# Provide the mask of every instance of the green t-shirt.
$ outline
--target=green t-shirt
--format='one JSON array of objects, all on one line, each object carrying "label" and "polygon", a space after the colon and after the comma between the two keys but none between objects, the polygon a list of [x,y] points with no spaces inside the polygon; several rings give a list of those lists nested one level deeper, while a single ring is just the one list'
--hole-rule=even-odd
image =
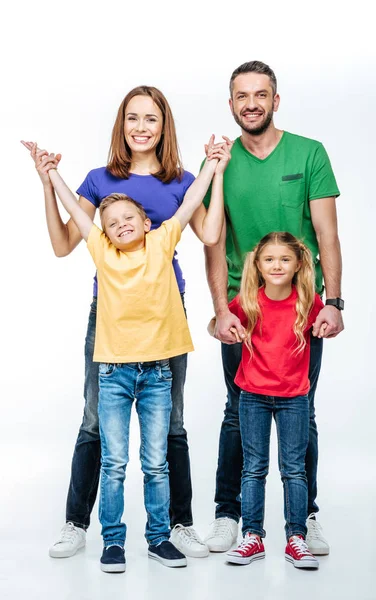
[{"label": "green t-shirt", "polygon": [[[232,157],[224,174],[224,200],[227,230],[226,243],[226,255],[228,267],[228,299],[232,300],[239,291],[242,271],[245,257],[265,235],[273,231],[287,231],[302,240],[312,252],[316,269],[316,289],[319,294],[323,292],[323,276],[318,256],[319,250],[316,235],[311,221],[310,202],[325,197],[338,196],[339,192],[327,153],[320,142],[286,132],[284,132],[278,144],[271,154],[262,160],[249,153],[244,147],[240,138],[236,139],[231,152]],[[207,208],[210,201],[210,188],[203,202]]]}]

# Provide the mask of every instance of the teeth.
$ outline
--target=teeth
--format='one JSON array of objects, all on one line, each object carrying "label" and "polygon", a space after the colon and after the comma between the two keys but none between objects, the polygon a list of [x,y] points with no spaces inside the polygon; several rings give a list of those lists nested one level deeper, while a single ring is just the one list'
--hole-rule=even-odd
[{"label": "teeth", "polygon": [[147,137],[140,137],[134,136],[134,140],[137,142],[147,142],[149,138]]}]

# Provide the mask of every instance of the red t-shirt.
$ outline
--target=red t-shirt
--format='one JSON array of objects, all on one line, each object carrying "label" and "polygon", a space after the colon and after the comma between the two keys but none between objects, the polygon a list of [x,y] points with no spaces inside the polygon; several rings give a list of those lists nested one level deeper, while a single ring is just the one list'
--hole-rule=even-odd
[{"label": "red t-shirt", "polygon": [[[309,315],[305,333],[307,343],[303,351],[298,354],[293,352],[298,345],[293,329],[296,316],[296,307],[297,292],[294,286],[289,298],[279,301],[270,299],[266,296],[264,288],[260,288],[258,298],[262,319],[257,322],[252,335],[252,345],[253,353],[252,357],[247,347],[243,342],[241,362],[235,378],[235,383],[242,389],[248,392],[271,396],[290,397],[307,394],[310,386],[308,377],[310,352],[310,330],[323,306],[320,297],[316,293],[313,306]],[[229,305],[230,311],[240,319],[243,326],[247,328],[247,318],[240,304],[239,296],[236,296]]]}]

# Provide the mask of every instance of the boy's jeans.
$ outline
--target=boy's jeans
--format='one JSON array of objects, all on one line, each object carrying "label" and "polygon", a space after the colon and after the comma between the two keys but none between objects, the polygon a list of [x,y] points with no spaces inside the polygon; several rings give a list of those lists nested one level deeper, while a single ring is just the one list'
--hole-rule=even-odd
[{"label": "boy's jeans", "polygon": [[[84,390],[85,402],[84,415],[75,446],[72,462],[71,475],[66,508],[66,520],[73,522],[76,526],[86,528],[90,525],[90,517],[97,493],[100,469],[101,452],[98,419],[98,363],[93,363],[97,306],[97,298],[94,298],[91,306],[85,343],[85,386]],[[193,524],[191,508],[192,493],[188,441],[183,419],[184,397],[184,387],[187,364],[187,354],[169,359],[170,367],[173,376],[172,389],[172,408],[168,441],[168,454],[170,489],[170,521],[172,527],[178,523],[188,526]]]},{"label": "boy's jeans", "polygon": [[306,536],[307,498],[307,479],[305,469],[305,458],[309,437],[309,403],[308,396],[298,396],[291,398],[268,396],[241,391],[239,409],[240,430],[244,456],[244,462],[241,485],[242,534],[253,533],[262,537],[266,535],[263,528],[265,501],[265,485],[269,467],[269,458],[271,423],[274,415],[278,439],[278,462],[284,489],[284,502],[285,528],[287,540],[293,535]]},{"label": "boy's jeans", "polygon": [[142,470],[144,474],[144,500],[147,517],[145,536],[148,544],[155,545],[169,539],[169,485],[167,456],[167,437],[169,429],[171,406],[171,389],[172,377],[168,359],[154,362],[118,364],[99,364],[99,399],[98,410],[102,451],[101,482],[99,513],[104,545],[118,544],[123,546],[126,538],[126,526],[121,520],[124,508],[124,483],[126,466],[128,462],[129,432],[132,405],[135,400],[140,426],[140,457]]},{"label": "boy's jeans", "polygon": [[[243,456],[239,423],[239,404],[240,388],[234,384],[234,380],[241,358],[241,344],[227,345],[222,343],[222,358],[225,381],[227,389],[227,401],[220,433],[218,463],[216,477],[216,485],[215,500],[217,504],[215,518],[228,517],[238,522],[241,515],[240,493],[243,462]],[[313,512],[318,512],[319,508],[316,503],[317,489],[318,443],[318,435],[315,414],[314,400],[321,364],[323,344],[323,340],[316,337],[311,336],[309,378],[311,385],[308,395],[310,416],[309,441],[306,456],[306,471],[308,483],[308,499],[307,516]]]}]

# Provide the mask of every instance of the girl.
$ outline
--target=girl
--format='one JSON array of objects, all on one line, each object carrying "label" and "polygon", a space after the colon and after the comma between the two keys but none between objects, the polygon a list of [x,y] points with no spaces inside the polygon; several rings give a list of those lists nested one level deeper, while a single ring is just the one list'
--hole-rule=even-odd
[{"label": "girl", "polygon": [[[111,193],[126,194],[141,203],[151,221],[153,230],[176,213],[195,177],[183,169],[179,155],[173,115],[165,96],[155,87],[139,86],[130,91],[121,102],[113,129],[108,164],[90,171],[78,190],[80,207],[93,219],[102,200]],[[51,557],[70,557],[85,545],[86,531],[90,523],[90,515],[97,495],[101,453],[98,420],[98,363],[93,363],[97,307],[97,284],[95,280],[85,345],[85,384],[84,389],[85,405],[83,419],[75,446],[66,509],[66,522],[59,537],[49,550]],[[194,530],[191,506],[192,493],[188,444],[183,418],[183,397],[188,355],[184,354],[170,359],[172,375],[172,409],[168,442],[169,479],[171,500],[170,515],[173,541],[186,556],[204,557],[208,555],[208,549]],[[82,239],[79,231],[72,219],[65,224],[61,219],[52,185],[46,167],[53,161],[57,168],[61,155],[51,156],[44,150],[39,150],[30,142],[22,142],[30,151],[43,185],[48,229],[55,254],[60,257],[70,254]],[[205,208],[201,205],[191,220],[192,229],[202,240],[205,234],[203,215]],[[183,305],[184,301],[185,281],[175,254],[173,264]],[[221,184],[222,173],[214,176],[213,185]]]},{"label": "girl", "polygon": [[[227,553],[227,562],[246,565],[254,560],[264,558],[265,554],[262,538],[266,535],[263,528],[265,496],[265,482],[268,471],[271,422],[274,415],[278,437],[279,467],[284,489],[284,508],[287,543],[284,557],[296,567],[318,568],[318,561],[309,551],[306,544],[307,482],[305,470],[305,458],[309,432],[309,407],[307,394],[309,390],[309,331],[323,305],[320,298],[314,291],[314,270],[311,254],[307,247],[288,232],[274,232],[265,236],[245,260],[240,292],[229,304],[229,308],[241,321],[245,329],[241,362],[234,382],[241,388],[239,414],[244,460],[241,486],[243,533],[244,538],[239,547]],[[321,338],[325,329],[325,324],[318,333]],[[209,332],[213,333],[213,320]]]}]

